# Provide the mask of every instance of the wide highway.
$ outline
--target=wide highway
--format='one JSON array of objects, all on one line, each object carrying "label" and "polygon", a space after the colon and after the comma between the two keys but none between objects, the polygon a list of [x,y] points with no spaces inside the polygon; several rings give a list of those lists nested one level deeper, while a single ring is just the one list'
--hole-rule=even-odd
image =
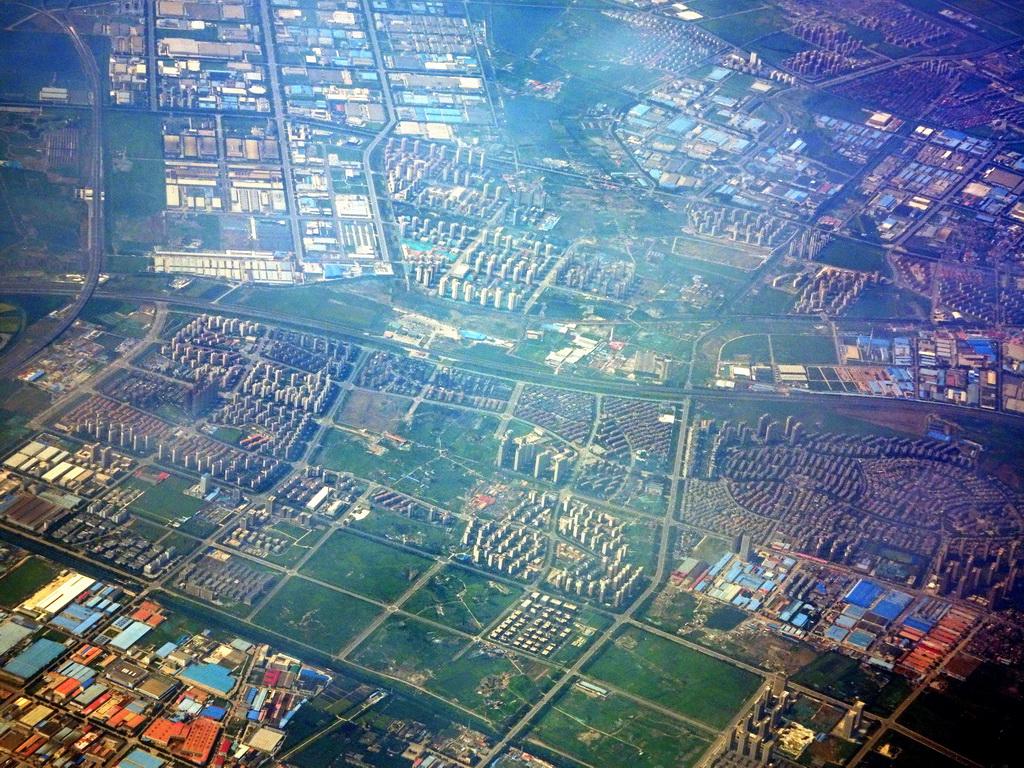
[{"label": "wide highway", "polygon": [[85,252],[87,262],[84,280],[73,302],[64,310],[59,322],[39,334],[26,334],[0,357],[0,378],[14,375],[27,363],[61,334],[73,323],[93,294],[98,284],[104,253],[104,174],[102,144],[102,110],[105,97],[101,87],[102,78],[92,52],[75,29],[58,13],[14,0],[10,4],[20,6],[46,16],[56,24],[71,38],[83,71],[88,79],[92,98],[91,111],[92,120],[91,131],[92,146],[88,152],[89,168],[87,187],[91,189],[91,196],[88,202],[87,240]]}]

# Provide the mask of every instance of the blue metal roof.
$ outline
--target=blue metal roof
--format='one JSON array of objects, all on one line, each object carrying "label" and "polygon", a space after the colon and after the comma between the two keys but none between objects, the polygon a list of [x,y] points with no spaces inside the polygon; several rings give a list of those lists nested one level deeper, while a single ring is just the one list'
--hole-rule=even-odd
[{"label": "blue metal roof", "polygon": [[35,674],[48,664],[63,654],[67,649],[62,644],[43,638],[38,640],[5,664],[2,669],[10,674],[27,679]]}]

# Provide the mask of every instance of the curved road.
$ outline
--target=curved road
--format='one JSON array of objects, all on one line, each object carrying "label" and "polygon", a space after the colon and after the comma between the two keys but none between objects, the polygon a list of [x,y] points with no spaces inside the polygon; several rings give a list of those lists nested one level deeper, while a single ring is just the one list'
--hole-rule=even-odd
[{"label": "curved road", "polygon": [[25,336],[6,351],[0,358],[0,378],[15,375],[21,368],[71,326],[93,294],[98,284],[104,251],[103,197],[104,193],[104,175],[102,145],[102,111],[104,96],[101,86],[102,78],[92,52],[84,42],[76,29],[60,16],[43,8],[12,0],[11,4],[18,5],[45,16],[59,26],[72,40],[84,74],[88,77],[92,94],[92,143],[88,184],[93,192],[88,204],[87,241],[86,251],[87,263],[84,282],[74,301],[64,311],[62,319],[39,337]]}]

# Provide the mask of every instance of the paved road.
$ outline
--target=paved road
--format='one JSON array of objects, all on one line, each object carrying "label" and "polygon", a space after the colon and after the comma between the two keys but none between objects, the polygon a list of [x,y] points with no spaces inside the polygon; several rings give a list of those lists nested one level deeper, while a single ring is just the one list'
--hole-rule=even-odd
[{"label": "paved road", "polygon": [[666,569],[673,539],[675,507],[677,502],[685,454],[685,427],[689,421],[689,401],[682,408],[683,413],[679,421],[679,437],[677,441],[672,476],[677,479],[673,483],[661,528],[656,567],[648,586],[631,604],[625,611],[617,616],[610,627],[566,670],[562,676],[505,734],[484,756],[480,763],[486,764],[502,752],[508,744],[515,740],[531,723],[606,645],[622,626],[630,621],[637,610],[659,588]]},{"label": "paved road", "polygon": [[[690,395],[704,399],[776,402],[791,402],[835,408],[840,402],[870,403],[873,410],[882,413],[910,409],[933,411],[968,412],[974,417],[1009,425],[1021,425],[1023,417],[1011,414],[968,409],[948,403],[834,393],[827,394],[795,393],[791,395],[767,392],[720,390],[689,387],[652,386],[616,381],[586,380],[528,370],[520,366],[489,360],[480,360],[454,350],[436,358],[475,372],[558,388],[661,401],[677,401]],[[270,323],[299,327],[325,334],[348,337],[364,346],[408,352],[413,348],[380,338],[371,337],[362,329],[342,323],[311,319],[250,307],[235,306],[225,307],[206,300],[160,293],[96,289],[94,295],[99,298],[119,299],[139,303],[163,301],[172,306],[203,312],[220,313],[242,316]],[[46,286],[13,284],[5,288],[11,293],[51,295],[76,292],[76,288],[58,283]],[[752,316],[745,319],[771,319],[764,316]]]},{"label": "paved road", "polygon": [[77,30],[64,19],[62,14],[12,0],[10,4],[32,9],[46,16],[71,38],[83,72],[88,79],[92,102],[90,106],[92,147],[83,149],[83,154],[89,158],[88,180],[85,185],[93,192],[87,203],[86,247],[86,267],[84,281],[71,305],[64,310],[59,322],[37,334],[27,333],[0,356],[0,378],[13,376],[27,363],[71,326],[95,291],[99,279],[104,253],[104,173],[102,143],[102,111],[105,95],[101,87],[102,79],[92,52],[83,41]]},{"label": "paved road", "polygon": [[371,209],[383,260],[389,262],[394,260],[386,230],[373,173],[373,154],[381,142],[390,135],[392,130],[397,123],[397,119],[387,73],[378,41],[374,15],[373,3],[369,0],[362,0],[363,11],[366,18],[368,33],[375,60],[376,69],[388,122],[368,143],[364,149],[362,157],[363,167]]}]

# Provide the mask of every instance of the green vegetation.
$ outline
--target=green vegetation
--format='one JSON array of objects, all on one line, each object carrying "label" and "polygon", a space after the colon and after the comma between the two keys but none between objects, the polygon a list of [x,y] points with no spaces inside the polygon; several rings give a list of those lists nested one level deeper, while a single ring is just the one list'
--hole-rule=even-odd
[{"label": "green vegetation", "polygon": [[149,317],[137,313],[140,309],[138,305],[126,302],[93,298],[86,305],[82,313],[82,318],[100,325],[107,329],[110,333],[131,338],[144,338],[148,330]]},{"label": "green vegetation", "polygon": [[359,520],[353,520],[349,525],[354,529],[412,546],[434,554],[441,554],[449,551],[460,542],[465,523],[458,523],[451,528],[436,524],[425,523],[405,516],[379,509],[373,509],[367,516]]},{"label": "green vegetation", "polygon": [[52,563],[39,557],[31,556],[20,563],[0,578],[0,606],[7,608],[15,607],[31,596],[57,575],[58,570]]},{"label": "green vegetation", "polygon": [[613,644],[607,646],[588,667],[587,672],[637,695],[718,728],[724,727],[739,708],[758,688],[759,678],[753,674],[667,639],[631,627],[618,636]]},{"label": "green vegetation", "polygon": [[454,634],[415,620],[391,616],[359,648],[353,658],[356,662],[411,683],[457,703],[492,720],[505,721],[543,692],[551,683],[551,667],[511,655],[500,655],[488,651],[474,641],[466,641]]},{"label": "green vegetation", "polygon": [[384,602],[390,602],[401,596],[432,563],[427,558],[406,552],[348,532],[336,531],[323,543],[301,569],[302,574]]},{"label": "green vegetation", "polygon": [[493,462],[498,450],[498,441],[493,437],[500,421],[496,417],[423,402],[415,411],[412,423],[402,435],[415,442],[455,454],[467,460],[483,463]]},{"label": "green vegetation", "polygon": [[328,432],[322,444],[317,461],[327,469],[348,472],[359,477],[384,484],[406,494],[445,506],[465,497],[480,478],[474,470],[440,455],[439,451],[419,445],[403,448],[381,446],[383,452],[379,454],[370,453],[366,440],[336,429]]},{"label": "green vegetation", "polygon": [[823,363],[834,364],[838,362],[834,339],[830,336],[803,334],[785,335],[772,335],[772,347],[775,362],[779,364],[800,364]]},{"label": "green vegetation", "polygon": [[794,682],[851,703],[855,700],[861,700],[871,709],[882,714],[889,714],[911,690],[905,681],[879,669],[872,669],[860,664],[854,659],[834,651],[830,651],[821,655],[793,675]]},{"label": "green vegetation", "polygon": [[643,615],[644,621],[666,632],[675,633],[689,624],[695,617],[696,601],[690,592],[675,586],[666,586],[658,597],[648,606]]},{"label": "green vegetation", "polygon": [[720,360],[724,361],[771,363],[771,353],[768,334],[751,334],[734,338],[723,345],[720,352]]},{"label": "green vegetation", "polygon": [[382,332],[391,314],[389,306],[349,291],[321,283],[289,288],[244,287],[231,293],[223,302],[226,307],[233,305],[256,308],[286,316],[291,315],[314,320],[348,326],[359,331]]},{"label": "green vegetation", "polygon": [[978,763],[985,765],[1014,765],[1018,751],[1012,739],[1006,738],[1024,718],[1024,703],[1020,696],[1021,671],[1017,668],[986,661],[964,681],[949,680],[943,691],[927,689],[910,705],[900,718],[900,723]]},{"label": "green vegetation", "polygon": [[756,9],[734,14],[721,18],[699,22],[705,29],[737,46],[743,47],[760,38],[783,29],[788,25],[785,14],[778,10],[768,7],[762,7]]},{"label": "green vegetation", "polygon": [[152,221],[166,206],[162,139],[162,116],[153,114],[136,114],[129,120],[104,120],[104,150],[108,225],[114,249],[139,252],[149,245],[160,243],[162,234],[160,225],[154,227]]},{"label": "green vegetation", "polygon": [[[860,764],[867,768],[959,768],[962,763],[937,752],[913,739],[896,731],[890,730],[885,734],[876,746],[876,750],[869,753]],[[891,757],[886,757],[881,754],[883,750]]]},{"label": "green vegetation", "polygon": [[842,268],[870,272],[880,272],[882,276],[887,277],[892,274],[885,257],[885,250],[880,246],[867,242],[845,239],[833,239],[815,257],[815,261],[825,264]]},{"label": "green vegetation", "polygon": [[533,737],[591,765],[598,766],[635,766],[639,768],[684,768],[695,763],[710,744],[707,734],[700,734],[662,714],[638,705],[632,701],[613,694],[603,697],[588,694],[575,687],[565,692],[543,716],[533,730]]},{"label": "green vegetation", "polygon": [[185,491],[194,485],[194,481],[173,475],[158,483],[152,484],[137,478],[129,478],[124,487],[144,492],[131,505],[132,510],[149,518],[164,522],[176,520],[183,522],[205,507],[206,503],[202,499],[185,495]]},{"label": "green vegetation", "polygon": [[477,634],[508,608],[521,594],[520,590],[512,588],[456,566],[449,565],[438,573],[403,605],[404,610],[422,617],[468,633]]},{"label": "green vegetation", "polygon": [[329,654],[336,654],[367,624],[379,613],[379,608],[373,604],[296,576],[289,579],[254,617],[256,624],[287,637],[317,648]]}]

